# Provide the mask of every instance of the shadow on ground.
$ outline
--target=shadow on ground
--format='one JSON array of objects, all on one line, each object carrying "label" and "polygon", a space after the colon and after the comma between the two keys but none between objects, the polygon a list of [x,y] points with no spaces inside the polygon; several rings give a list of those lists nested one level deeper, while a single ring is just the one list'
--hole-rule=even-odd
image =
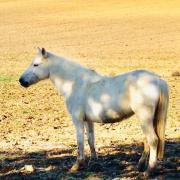
[{"label": "shadow on ground", "polygon": [[[58,179],[110,179],[117,178],[121,179],[125,178],[139,179],[143,179],[139,174],[136,168],[138,161],[143,150],[142,145],[138,144],[133,144],[129,145],[122,145],[103,147],[100,151],[99,157],[97,161],[91,161],[87,167],[77,173],[69,173],[68,170],[72,165],[75,160],[75,156],[71,156],[74,149],[64,150],[60,150],[44,151],[25,154],[21,152],[12,153],[6,152],[0,152],[1,158],[1,164],[0,179],[6,180],[7,179]],[[180,179],[180,139],[171,139],[166,142],[165,153],[165,159],[163,163],[159,166],[157,171],[155,175],[156,179]]]}]

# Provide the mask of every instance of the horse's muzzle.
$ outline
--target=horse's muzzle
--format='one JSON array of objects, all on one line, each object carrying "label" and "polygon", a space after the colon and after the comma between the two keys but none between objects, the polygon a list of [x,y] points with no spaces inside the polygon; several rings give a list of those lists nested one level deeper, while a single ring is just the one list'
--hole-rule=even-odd
[{"label": "horse's muzzle", "polygon": [[23,78],[21,77],[19,80],[20,84],[24,87],[29,87],[29,83]]}]

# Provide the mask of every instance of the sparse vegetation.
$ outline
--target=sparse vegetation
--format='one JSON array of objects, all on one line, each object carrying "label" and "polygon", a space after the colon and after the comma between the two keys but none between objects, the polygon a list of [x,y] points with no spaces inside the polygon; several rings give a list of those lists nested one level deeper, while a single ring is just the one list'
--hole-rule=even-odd
[{"label": "sparse vegetation", "polygon": [[15,79],[17,78],[5,76],[0,76],[0,82],[9,82],[17,80]]}]

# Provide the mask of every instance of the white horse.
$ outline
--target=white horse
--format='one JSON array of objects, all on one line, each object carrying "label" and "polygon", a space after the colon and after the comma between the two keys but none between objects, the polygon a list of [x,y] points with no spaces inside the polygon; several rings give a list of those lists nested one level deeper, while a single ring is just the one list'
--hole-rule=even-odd
[{"label": "white horse", "polygon": [[49,78],[57,88],[59,92],[64,95],[66,102],[67,108],[71,116],[76,129],[78,150],[77,160],[70,170],[73,172],[79,170],[85,162],[84,149],[84,126],[86,129],[92,158],[96,158],[96,153],[94,143],[94,131],[93,124],[94,122],[103,123],[111,123],[118,122],[131,116],[135,113],[139,119],[146,140],[144,146],[144,151],[138,165],[139,170],[143,170],[149,155],[149,160],[148,167],[145,173],[147,175],[152,172],[156,166],[157,158],[163,159],[164,149],[164,144],[165,128],[168,105],[168,87],[165,81],[158,76],[150,72],[143,70],[138,70],[118,75],[119,76],[111,77],[103,76],[90,69],[84,67],[47,51],[43,48],[39,48],[38,52],[33,61],[26,71],[22,75],[19,80],[22,86],[27,87],[38,82],[38,81]]}]

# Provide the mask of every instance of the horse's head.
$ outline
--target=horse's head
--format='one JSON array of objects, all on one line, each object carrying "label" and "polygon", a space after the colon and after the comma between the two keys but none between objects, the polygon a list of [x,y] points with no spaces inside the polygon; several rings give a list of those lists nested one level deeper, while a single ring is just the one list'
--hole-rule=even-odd
[{"label": "horse's head", "polygon": [[40,49],[41,48],[38,48],[38,52],[33,61],[23,74],[21,76],[19,80],[20,84],[25,87],[29,87],[31,85],[36,83],[41,80],[45,79],[49,77],[49,65],[48,54],[44,48]]}]

